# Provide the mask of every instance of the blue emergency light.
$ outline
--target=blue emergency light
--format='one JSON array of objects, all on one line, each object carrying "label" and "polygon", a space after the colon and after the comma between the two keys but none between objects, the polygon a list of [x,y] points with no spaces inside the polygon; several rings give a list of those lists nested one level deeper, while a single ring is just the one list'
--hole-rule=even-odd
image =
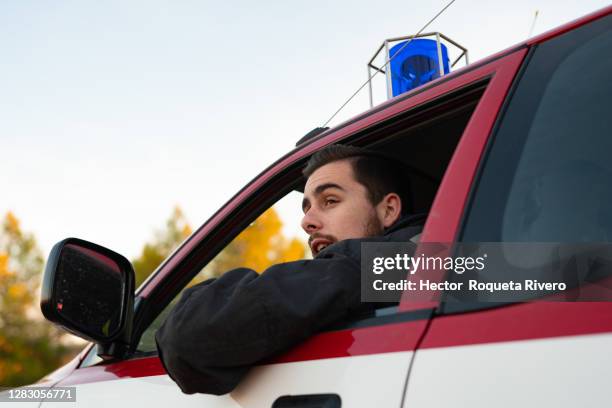
[{"label": "blue emergency light", "polygon": [[[414,38],[406,45],[407,41],[399,43],[392,47],[389,51],[389,56],[391,59],[390,65],[392,88],[392,95],[396,96],[417,87],[441,76],[439,63],[438,46],[437,41],[429,39],[418,39]],[[450,72],[449,63],[448,52],[447,48],[444,44],[440,44],[442,61],[443,73],[446,74]]]},{"label": "blue emergency light", "polygon": [[[386,91],[387,99],[391,98],[411,90],[449,73],[451,68],[463,59],[468,66],[468,50],[464,47],[440,32],[432,32],[409,36],[396,37],[384,40],[367,64],[370,107],[374,107],[374,90],[372,78],[379,73],[385,74]],[[451,64],[449,61],[449,48],[456,59]],[[384,57],[384,64],[379,63],[381,52]]]}]

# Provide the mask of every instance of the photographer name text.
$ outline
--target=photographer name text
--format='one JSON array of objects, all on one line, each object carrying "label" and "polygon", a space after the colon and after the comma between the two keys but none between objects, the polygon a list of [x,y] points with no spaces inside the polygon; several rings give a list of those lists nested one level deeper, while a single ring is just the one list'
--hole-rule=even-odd
[{"label": "photographer name text", "polygon": [[[427,280],[414,281],[404,280],[397,282],[385,282],[382,280],[377,280],[373,281],[373,288],[377,291],[434,291],[438,290],[451,291],[462,291],[466,289],[472,291],[487,291],[492,293],[499,291],[564,291],[567,287],[566,283],[562,282],[540,282],[534,279],[528,279],[521,282],[510,281],[504,282],[480,282],[476,280],[468,280],[468,282],[438,282]],[[463,285],[467,284],[467,288]]]}]

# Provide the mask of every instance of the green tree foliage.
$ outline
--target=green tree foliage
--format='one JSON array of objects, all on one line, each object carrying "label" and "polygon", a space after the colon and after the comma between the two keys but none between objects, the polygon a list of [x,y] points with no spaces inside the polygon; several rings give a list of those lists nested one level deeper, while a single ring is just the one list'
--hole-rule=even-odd
[{"label": "green tree foliage", "polygon": [[66,344],[64,334],[43,318],[38,305],[38,296],[43,265],[43,258],[33,236],[22,231],[17,218],[10,211],[4,218],[0,227],[0,387],[11,387],[33,383],[67,361],[79,350]]},{"label": "green tree foliage", "polygon": [[135,270],[136,286],[138,287],[161,263],[181,242],[191,234],[192,230],[179,206],[174,208],[171,216],[166,222],[166,229],[155,232],[155,236],[151,242],[145,244],[143,248],[140,256],[132,261]]}]

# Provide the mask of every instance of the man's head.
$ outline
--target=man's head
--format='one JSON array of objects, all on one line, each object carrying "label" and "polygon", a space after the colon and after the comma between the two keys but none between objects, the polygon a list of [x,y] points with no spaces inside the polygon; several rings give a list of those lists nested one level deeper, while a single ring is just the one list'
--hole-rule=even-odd
[{"label": "man's head", "polygon": [[332,145],[314,154],[302,172],[307,179],[304,191],[302,227],[309,236],[309,242],[313,256],[332,243],[346,239],[382,235],[384,229],[390,226],[403,215],[407,214],[410,197],[408,182],[403,176],[406,171],[400,163],[373,152],[355,147],[339,145]]}]

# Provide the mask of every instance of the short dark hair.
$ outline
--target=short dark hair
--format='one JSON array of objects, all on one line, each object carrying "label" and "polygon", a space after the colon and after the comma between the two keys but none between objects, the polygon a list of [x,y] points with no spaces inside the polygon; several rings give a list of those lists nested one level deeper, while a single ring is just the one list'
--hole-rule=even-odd
[{"label": "short dark hair", "polygon": [[387,194],[394,192],[400,197],[402,205],[402,216],[410,214],[412,210],[412,196],[407,166],[395,159],[377,152],[353,146],[341,145],[331,145],[313,154],[303,170],[303,176],[307,179],[318,169],[323,166],[337,161],[346,160],[350,162],[355,180],[364,186],[368,193],[368,199],[373,205],[377,205]]}]

